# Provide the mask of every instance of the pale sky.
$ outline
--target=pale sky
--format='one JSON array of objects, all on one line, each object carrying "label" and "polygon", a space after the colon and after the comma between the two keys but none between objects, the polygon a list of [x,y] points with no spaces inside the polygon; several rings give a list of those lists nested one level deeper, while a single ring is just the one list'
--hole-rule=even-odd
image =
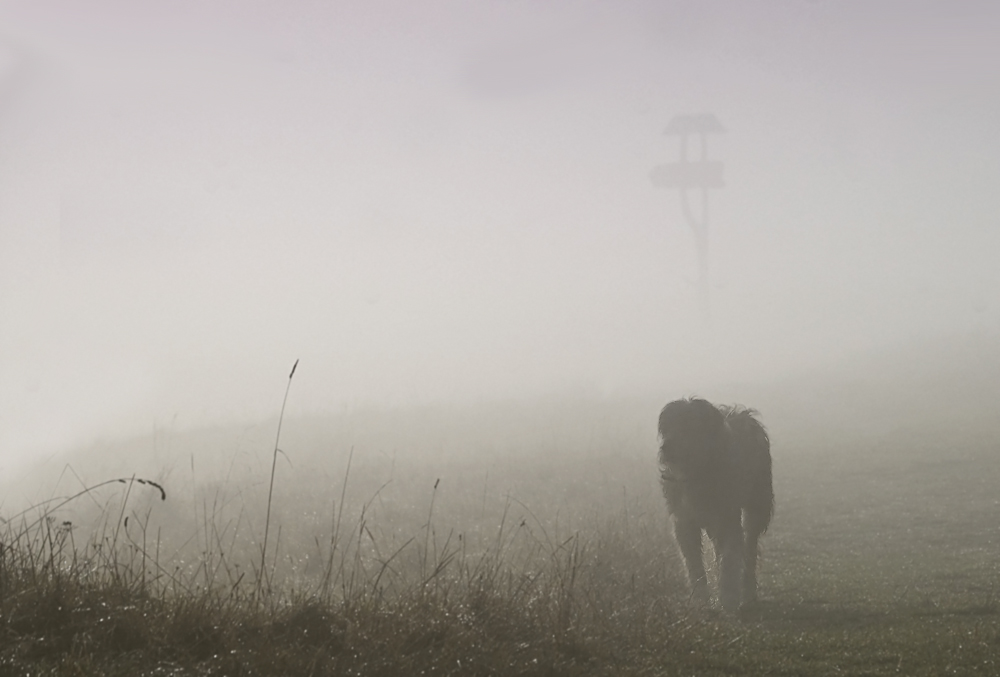
[{"label": "pale sky", "polygon": [[[449,402],[567,392],[687,394],[721,381],[772,380],[887,346],[976,332],[1000,335],[1000,125],[1000,6],[990,2],[519,2],[94,1],[0,0],[0,463],[49,449],[174,423],[186,425],[275,415],[292,362],[300,358],[289,411],[322,412],[353,404]],[[710,194],[712,324],[704,326],[697,303],[695,246],[675,192],[652,187],[648,174],[655,165],[677,159],[677,139],[662,134],[673,115],[712,112],[728,131],[709,140],[709,158],[724,162],[726,187]]]}]

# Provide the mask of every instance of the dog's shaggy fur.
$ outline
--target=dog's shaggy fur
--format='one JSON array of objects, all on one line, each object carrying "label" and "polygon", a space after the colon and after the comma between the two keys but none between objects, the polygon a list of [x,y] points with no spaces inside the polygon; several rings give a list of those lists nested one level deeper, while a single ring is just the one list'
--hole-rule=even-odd
[{"label": "dog's shaggy fur", "polygon": [[674,523],[675,536],[685,561],[693,596],[700,602],[708,602],[707,580],[702,555],[702,530],[711,538],[720,569],[719,598],[726,611],[736,611],[741,603],[740,580],[742,576],[742,602],[755,601],[757,593],[756,569],[759,537],[766,531],[773,514],[772,464],[768,434],[757,418],[757,411],[737,406],[716,406],[703,399],[691,398],[669,402],[660,413],[658,429],[661,440],[659,459],[663,492]]}]

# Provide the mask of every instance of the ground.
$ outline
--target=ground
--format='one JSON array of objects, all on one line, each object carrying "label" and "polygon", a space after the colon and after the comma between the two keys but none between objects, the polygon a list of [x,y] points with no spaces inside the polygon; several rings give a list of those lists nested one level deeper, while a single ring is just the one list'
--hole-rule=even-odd
[{"label": "ground", "polygon": [[[588,412],[471,412],[462,427],[448,428],[451,413],[353,421],[354,449],[347,442],[344,421],[289,421],[279,457],[266,576],[259,569],[270,450],[241,429],[238,448],[219,451],[227,431],[178,433],[172,445],[190,452],[190,487],[182,481],[186,462],[155,478],[167,487],[167,502],[146,486],[113,483],[120,494],[87,493],[87,507],[68,505],[37,524],[22,519],[8,521],[0,572],[0,674],[207,675],[211,674],[698,675],[1000,675],[1000,444],[990,424],[883,426],[863,431],[812,425],[791,426],[774,416],[776,517],[762,543],[759,603],[734,617],[690,605],[657,483],[654,435],[641,415],[631,419],[598,403]],[[194,463],[200,442],[209,439],[229,474],[214,481]]]}]

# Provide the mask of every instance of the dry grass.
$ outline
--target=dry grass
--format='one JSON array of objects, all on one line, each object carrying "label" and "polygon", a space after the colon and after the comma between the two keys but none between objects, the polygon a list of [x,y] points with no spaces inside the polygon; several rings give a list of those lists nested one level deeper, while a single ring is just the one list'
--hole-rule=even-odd
[{"label": "dry grass", "polygon": [[[1000,643],[999,463],[996,439],[980,430],[958,439],[948,431],[894,447],[891,438],[831,453],[820,447],[821,433],[792,439],[773,427],[778,513],[762,547],[761,604],[736,619],[690,608],[656,483],[654,415],[639,407],[630,415],[597,406],[588,411],[474,410],[452,426],[435,414],[288,422],[282,444],[289,462],[278,462],[270,507],[266,431],[230,431],[240,448],[219,449],[220,433],[176,434],[171,457],[157,451],[169,500],[163,502],[155,486],[115,482],[81,492],[69,503],[52,502],[4,522],[0,560],[0,674],[172,675],[472,675],[997,674]],[[210,469],[209,452],[190,453],[206,438],[221,463]],[[270,508],[270,545],[262,548]],[[149,462],[134,451],[130,463]]]}]

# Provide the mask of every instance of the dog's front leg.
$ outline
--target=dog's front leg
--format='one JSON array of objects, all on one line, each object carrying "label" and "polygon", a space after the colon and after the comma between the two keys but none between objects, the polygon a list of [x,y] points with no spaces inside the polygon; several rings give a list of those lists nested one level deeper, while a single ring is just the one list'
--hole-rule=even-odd
[{"label": "dog's front leg", "polygon": [[709,599],[706,574],[703,561],[702,544],[702,529],[695,521],[684,519],[675,519],[674,524],[675,536],[684,558],[693,599],[698,603],[706,604]]},{"label": "dog's front leg", "polygon": [[741,597],[741,579],[744,567],[744,542],[742,528],[737,517],[735,524],[728,524],[719,538],[721,549],[720,576],[720,601],[724,610],[728,612],[735,612],[739,609]]},{"label": "dog's front leg", "polygon": [[753,602],[757,600],[757,582],[756,573],[758,554],[758,544],[759,534],[753,531],[748,531],[746,535],[745,546],[743,581],[743,602]]}]

